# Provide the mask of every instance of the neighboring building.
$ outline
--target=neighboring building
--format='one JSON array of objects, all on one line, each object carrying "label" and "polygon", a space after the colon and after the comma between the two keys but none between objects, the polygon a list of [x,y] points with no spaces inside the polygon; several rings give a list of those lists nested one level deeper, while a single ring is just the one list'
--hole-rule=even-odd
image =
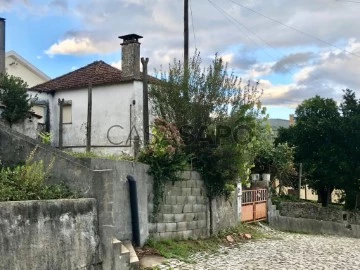
[{"label": "neighboring building", "polygon": [[49,77],[29,62],[14,51],[6,52],[5,59],[5,70],[7,74],[19,77],[31,87],[45,82],[51,79]]},{"label": "neighboring building", "polygon": [[[97,61],[79,69],[29,89],[30,93],[38,94],[38,102],[43,104],[43,113],[47,127],[53,138],[52,145],[58,147],[61,139],[63,148],[75,151],[85,151],[86,145],[88,98],[88,88],[92,87],[92,125],[91,140],[92,150],[109,153],[132,153],[132,142],[137,134],[142,141],[143,135],[143,75],[140,71],[140,44],[138,40],[143,37],[134,34],[121,37],[123,41],[122,46],[122,71],[102,61]],[[63,124],[60,125],[60,101],[63,101],[62,110]],[[155,78],[149,77],[151,83]]]},{"label": "neighboring building", "polygon": [[[0,74],[5,73],[5,72],[9,74],[20,78],[27,83],[29,87],[31,87],[37,84],[46,82],[50,79],[47,75],[42,72],[18,54],[16,52],[12,51],[5,53],[5,29],[6,31],[5,19],[0,17]],[[38,133],[37,135],[38,130],[42,130],[41,126],[38,127],[38,123],[43,123],[43,114],[36,105],[29,117],[30,118],[25,119],[23,123],[18,123],[13,125],[12,128],[33,138],[38,138]],[[1,114],[5,107],[3,104],[0,104],[0,121],[3,122],[1,119]]]}]

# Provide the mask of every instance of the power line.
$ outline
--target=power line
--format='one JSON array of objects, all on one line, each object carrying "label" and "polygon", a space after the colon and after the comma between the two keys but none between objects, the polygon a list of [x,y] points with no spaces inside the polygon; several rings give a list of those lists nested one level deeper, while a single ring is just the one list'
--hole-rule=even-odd
[{"label": "power line", "polygon": [[[359,57],[360,55],[354,53],[330,43],[315,36],[307,33],[294,27],[288,25],[278,20],[272,18],[255,10],[237,2],[233,0],[227,0],[250,11],[254,13],[267,19],[277,23],[292,30],[309,37],[318,41],[322,43],[330,46],[350,54],[355,56]],[[348,0],[346,1],[351,1],[349,0]]]},{"label": "power line", "polygon": [[[271,48],[276,51],[280,53],[284,58],[286,56],[283,54],[277,49],[272,46],[265,40],[255,33],[249,28],[240,22],[220,7],[218,6],[210,0],[208,0],[221,14],[225,16],[226,19],[233,23],[235,22],[240,25],[256,37],[261,40]],[[277,59],[262,48],[262,46],[258,44],[255,40],[249,37],[246,32],[237,25],[233,25],[239,30],[246,35],[246,37],[256,44],[258,48],[275,61],[277,61]],[[290,69],[289,69],[284,66],[283,68],[287,71],[291,73],[292,73]],[[299,66],[298,64],[292,61],[291,61],[294,65]]]},{"label": "power line", "polygon": [[335,1],[343,2],[347,2],[356,3],[360,3],[360,1],[344,0],[337,0]]},{"label": "power line", "polygon": [[[257,47],[267,55],[271,58],[275,60],[275,58],[264,50],[258,43],[258,42],[253,39],[247,35],[247,33],[237,25],[234,26],[241,32],[244,33],[249,40],[256,44]],[[229,17],[225,11],[218,6],[213,2],[210,0],[208,0],[210,4],[212,4],[214,7],[216,9],[231,23],[233,24],[234,23]]]},{"label": "power line", "polygon": [[191,17],[192,27],[194,38],[195,49],[197,48],[196,41],[196,37],[194,23],[193,15],[192,6],[192,1],[190,0],[190,9]]},{"label": "power line", "polygon": [[[229,13],[222,9],[224,13],[225,13],[237,23],[240,25],[253,35],[266,44],[267,46],[281,54],[281,55],[285,57],[285,55],[280,51],[276,48],[274,47],[268,42],[263,38],[257,34],[252,30],[244,24],[242,23],[234,17],[229,14]],[[220,6],[219,8],[221,9]]]}]

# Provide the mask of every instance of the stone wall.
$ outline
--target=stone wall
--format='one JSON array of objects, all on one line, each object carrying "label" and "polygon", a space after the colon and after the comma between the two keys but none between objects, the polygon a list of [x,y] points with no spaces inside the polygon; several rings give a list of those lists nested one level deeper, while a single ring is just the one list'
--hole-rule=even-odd
[{"label": "stone wall", "polygon": [[269,205],[268,220],[271,227],[281,230],[286,231],[300,232],[316,234],[325,234],[342,236],[360,238],[360,213],[356,212],[347,212],[335,207],[329,207],[323,208],[320,204],[312,203],[282,202],[277,206],[273,205]]},{"label": "stone wall", "polygon": [[153,219],[153,200],[154,196],[152,191],[153,189],[152,182],[148,182],[148,197],[149,231],[150,235],[156,239],[162,238],[183,239],[187,239],[191,238],[195,239],[208,236],[208,201],[206,195],[204,184],[198,172],[190,171],[184,171],[182,175],[183,180],[172,183],[167,183],[162,205],[154,223],[152,223]]},{"label": "stone wall", "polygon": [[279,212],[281,216],[285,216],[297,218],[303,218],[319,220],[338,222],[342,223],[355,224],[360,224],[360,212],[347,211],[343,211],[343,210],[335,206],[323,207],[318,203],[311,203],[303,202],[305,203],[297,202],[281,202],[279,206]]},{"label": "stone wall", "polygon": [[94,199],[80,199],[76,200],[25,201],[17,202],[0,202],[0,269],[22,269],[26,270],[69,269],[101,269],[101,264],[102,260],[99,245],[99,237],[98,233],[96,203]]}]

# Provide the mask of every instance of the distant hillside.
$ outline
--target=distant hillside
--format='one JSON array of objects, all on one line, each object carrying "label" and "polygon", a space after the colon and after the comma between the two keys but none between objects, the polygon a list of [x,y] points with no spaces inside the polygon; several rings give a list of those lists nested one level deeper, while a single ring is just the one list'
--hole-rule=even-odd
[{"label": "distant hillside", "polygon": [[287,128],[290,126],[290,122],[289,120],[279,119],[268,119],[268,122],[272,129],[275,137],[277,136],[277,132],[280,127]]}]

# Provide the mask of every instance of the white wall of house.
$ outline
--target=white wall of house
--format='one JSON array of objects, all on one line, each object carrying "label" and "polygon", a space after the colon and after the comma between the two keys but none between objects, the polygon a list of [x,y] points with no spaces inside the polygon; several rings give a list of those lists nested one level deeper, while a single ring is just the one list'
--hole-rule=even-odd
[{"label": "white wall of house", "polygon": [[[142,132],[143,128],[142,125],[143,83],[136,81],[116,85],[98,86],[94,86],[92,92],[92,138],[91,143],[94,147],[91,149],[96,152],[101,152],[109,154],[120,154],[122,151],[131,155],[132,149],[128,147],[119,147],[113,144],[119,144],[123,146],[130,143],[128,140],[130,133],[130,119],[133,127],[137,128],[132,130],[132,138],[138,131],[141,141],[143,137]],[[87,109],[88,103],[88,88],[68,90],[57,91],[54,95],[43,93],[38,93],[38,100],[48,100],[50,113],[50,131],[53,136],[52,144],[58,147],[59,133],[59,110],[58,99],[64,99],[66,103],[71,103],[71,112],[69,112],[69,107],[64,110],[64,120],[71,119],[71,122],[65,121],[63,125],[63,145],[65,149],[69,148],[74,151],[85,151],[86,142]]]},{"label": "white wall of house", "polygon": [[31,68],[25,63],[16,58],[15,56],[11,54],[7,54],[5,60],[5,65],[6,71],[9,75],[13,75],[14,76],[19,77],[28,84],[29,87],[31,87],[47,81],[48,79],[40,75]]}]

